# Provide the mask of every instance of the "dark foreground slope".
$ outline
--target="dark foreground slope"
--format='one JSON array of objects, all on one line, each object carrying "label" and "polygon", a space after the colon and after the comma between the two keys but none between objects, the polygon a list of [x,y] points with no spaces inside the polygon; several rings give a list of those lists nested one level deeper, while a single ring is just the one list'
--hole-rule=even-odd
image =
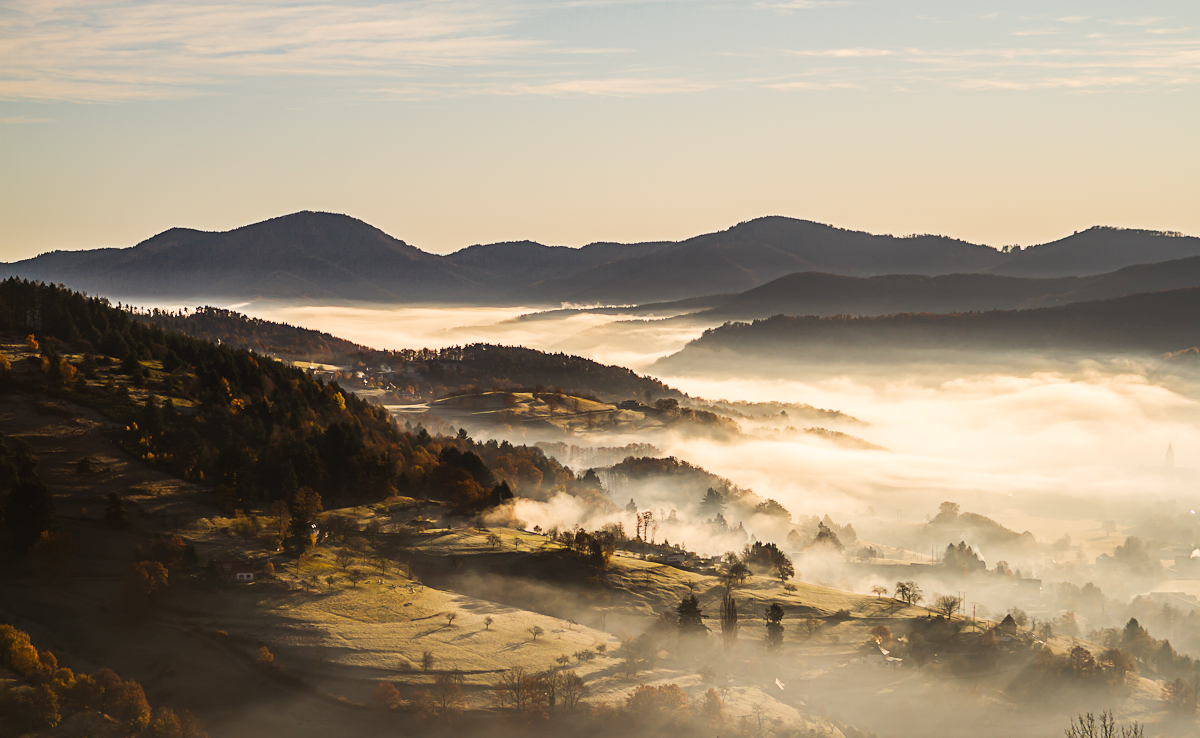
[{"label": "dark foreground slope", "polygon": [[746,291],[788,274],[809,271],[863,277],[886,274],[936,275],[985,273],[1031,277],[1085,276],[1133,265],[1200,256],[1200,239],[1146,231],[1093,228],[1053,243],[1010,252],[936,235],[901,237],[869,234],[785,217],[765,217],[682,241],[632,244],[599,243],[579,248],[551,247],[527,241],[473,246],[446,256],[427,253],[352,217],[303,211],[222,233],[173,228],[131,248],[51,253],[0,267],[0,276],[15,275],[124,299],[271,298],[339,303],[560,305],[648,303]]},{"label": "dark foreground slope", "polygon": [[1162,353],[1200,345],[1200,288],[1187,288],[1031,310],[941,314],[913,313],[876,317],[776,317],[751,323],[731,323],[708,331],[678,353],[659,361],[654,368],[668,372],[685,368],[692,362],[721,357],[823,361],[862,359],[892,360],[905,355],[942,351],[1028,350],[1044,353]]}]

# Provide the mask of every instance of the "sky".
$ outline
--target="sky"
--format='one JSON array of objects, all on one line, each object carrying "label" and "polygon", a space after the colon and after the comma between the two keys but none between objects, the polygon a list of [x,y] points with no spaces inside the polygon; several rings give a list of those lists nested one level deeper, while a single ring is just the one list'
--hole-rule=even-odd
[{"label": "sky", "polygon": [[1046,242],[1098,224],[1200,234],[1200,8],[1196,0],[1053,1],[808,0],[749,2],[593,0],[211,3],[1,0],[0,5],[0,262],[54,250],[133,245],[172,226],[222,231],[302,209],[348,213],[422,249],[444,253],[472,244],[521,239],[574,246],[596,241],[678,240],[764,215],[784,215],[879,233],[940,233],[995,246]]}]

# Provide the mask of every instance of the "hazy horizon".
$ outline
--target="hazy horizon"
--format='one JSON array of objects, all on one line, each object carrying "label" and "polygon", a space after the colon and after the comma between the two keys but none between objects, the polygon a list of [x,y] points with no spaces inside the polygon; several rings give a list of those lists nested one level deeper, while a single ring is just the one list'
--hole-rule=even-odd
[{"label": "hazy horizon", "polygon": [[1200,109],[1200,11],[1188,3],[1062,2],[1051,9],[1027,0],[998,7],[941,2],[543,3],[262,4],[197,8],[169,3],[141,5],[116,0],[93,5],[17,3],[0,21],[0,262],[53,250],[129,246],[173,226],[225,230],[303,209],[348,213],[428,251],[443,253],[471,244],[525,239],[572,246],[599,241],[678,240],[772,213],[877,233],[936,233],[994,246],[1046,242],[1094,224],[1200,233],[1200,146],[1190,124]]}]

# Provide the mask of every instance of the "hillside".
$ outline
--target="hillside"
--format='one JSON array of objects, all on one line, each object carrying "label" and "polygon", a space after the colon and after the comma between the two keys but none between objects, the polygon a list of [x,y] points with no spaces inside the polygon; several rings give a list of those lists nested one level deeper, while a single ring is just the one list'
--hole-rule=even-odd
[{"label": "hillside", "polygon": [[208,341],[276,357],[298,358],[320,362],[340,362],[349,354],[366,350],[363,346],[322,332],[250,317],[234,311],[202,305],[191,312],[170,313],[158,310],[134,313],[134,317],[172,331]]},{"label": "hillside", "polygon": [[743,362],[749,357],[819,361],[848,360],[889,351],[889,359],[932,351],[971,350],[1013,350],[1102,353],[1125,352],[1158,354],[1200,345],[1200,288],[1187,288],[1031,310],[941,314],[910,313],[876,317],[796,317],[778,316],[751,323],[731,323],[708,331],[679,352],[656,363],[655,368],[671,372],[705,358],[734,357]]},{"label": "hillside", "polygon": [[810,271],[861,277],[885,274],[933,275],[975,273],[1033,277],[1086,276],[1141,263],[1153,263],[1200,255],[1200,239],[1145,231],[1093,228],[1051,243],[1008,252],[936,235],[901,237],[868,234],[785,217],[765,217],[678,242],[630,244],[597,243],[581,248],[550,247],[527,241],[473,246],[445,256],[427,253],[349,216],[302,211],[222,233],[173,228],[130,248],[50,253],[0,267],[0,274],[65,284],[77,289],[129,299],[272,298],[342,303],[559,305],[563,303],[630,304],[676,300],[749,290],[791,273]]},{"label": "hillside", "polygon": [[1036,278],[1007,277],[993,274],[909,275],[889,275],[864,278],[816,272],[805,272],[788,275],[729,298],[723,304],[689,315],[688,320],[714,322],[761,319],[776,315],[885,315],[901,313],[941,313],[1025,309],[1116,297],[1146,292],[1200,286],[1200,256],[1166,262],[1131,266],[1106,274],[1082,277]]}]

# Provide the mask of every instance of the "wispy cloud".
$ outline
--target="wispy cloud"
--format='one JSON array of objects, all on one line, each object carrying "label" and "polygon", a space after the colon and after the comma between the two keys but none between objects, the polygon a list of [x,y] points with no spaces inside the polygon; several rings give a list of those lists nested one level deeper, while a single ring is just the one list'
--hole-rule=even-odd
[{"label": "wispy cloud", "polygon": [[780,2],[757,2],[755,7],[780,11],[801,10],[829,7],[843,7],[851,4],[846,0],[785,0]]},{"label": "wispy cloud", "polygon": [[759,84],[772,89],[823,89],[850,86],[893,90],[935,85],[959,89],[1049,89],[1082,90],[1171,88],[1200,82],[1200,39],[1139,35],[1127,37],[1095,36],[1072,43],[1061,43],[1057,36],[1054,46],[999,46],[976,48],[921,48],[806,50],[787,50],[781,53],[788,57],[821,59],[821,65],[805,69],[795,80],[766,80]]},{"label": "wispy cloud", "polygon": [[0,125],[10,125],[34,123],[42,123],[53,122],[53,119],[41,117],[35,117],[23,115],[14,116],[0,117]]},{"label": "wispy cloud", "polygon": [[785,54],[793,56],[810,57],[823,57],[846,58],[891,56],[894,52],[888,49],[866,48],[846,48],[842,49],[810,50],[784,50]]},{"label": "wispy cloud", "polygon": [[465,67],[491,64],[535,51],[540,43],[505,34],[512,19],[500,12],[475,5],[453,2],[423,2],[358,6],[331,4],[274,2],[201,4],[182,2],[149,3],[119,2],[12,3],[0,18],[0,98],[17,99],[113,100],[189,95],[229,79],[259,76],[411,76],[432,68]]},{"label": "wispy cloud", "polygon": [[515,84],[507,91],[512,94],[532,94],[536,95],[629,97],[696,92],[711,88],[712,84],[677,78],[654,78],[626,77],[622,78],[560,80],[537,84]]}]

